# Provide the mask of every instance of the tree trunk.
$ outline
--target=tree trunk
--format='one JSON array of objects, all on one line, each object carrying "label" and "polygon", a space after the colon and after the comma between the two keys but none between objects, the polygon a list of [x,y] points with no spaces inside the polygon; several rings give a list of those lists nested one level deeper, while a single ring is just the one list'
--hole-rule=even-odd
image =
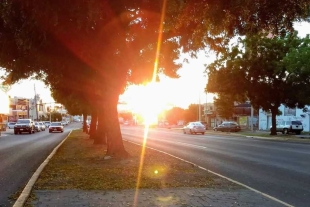
[{"label": "tree trunk", "polygon": [[97,123],[98,117],[96,109],[95,111],[94,109],[91,115],[91,122],[89,131],[90,137],[90,139],[95,139],[97,128]]},{"label": "tree trunk", "polygon": [[88,133],[87,120],[87,113],[83,112],[83,132]]},{"label": "tree trunk", "polygon": [[[95,136],[94,137],[94,144],[101,145],[106,145],[107,143],[106,133],[107,123],[105,123],[105,114],[104,114],[102,109],[99,109],[97,114],[98,118],[98,125]],[[103,107],[102,105],[101,107]]]},{"label": "tree trunk", "polygon": [[109,127],[107,127],[107,132],[108,144],[106,156],[108,156],[118,158],[128,158],[129,156],[128,152],[125,149],[123,143],[122,136],[119,123],[117,107],[118,101],[118,95],[116,92],[115,94],[111,95],[105,105],[105,113],[106,117],[109,117]]},{"label": "tree trunk", "polygon": [[271,110],[272,117],[271,122],[272,120],[272,126],[270,135],[277,135],[276,128],[276,116],[278,113],[278,107],[273,107]]}]

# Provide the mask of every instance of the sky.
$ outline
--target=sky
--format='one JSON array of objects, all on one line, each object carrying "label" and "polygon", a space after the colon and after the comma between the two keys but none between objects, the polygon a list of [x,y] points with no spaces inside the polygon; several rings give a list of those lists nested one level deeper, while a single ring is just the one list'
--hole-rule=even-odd
[{"label": "sky", "polygon": [[[180,59],[189,58],[189,63],[183,63],[182,67],[178,72],[180,79],[161,78],[161,84],[156,87],[156,96],[152,96],[152,100],[159,102],[164,105],[175,106],[186,108],[192,103],[198,103],[213,102],[213,94],[205,95],[204,90],[207,83],[207,78],[204,73],[205,69],[205,64],[211,63],[215,59],[214,55],[207,54],[203,52],[200,52],[197,59],[193,59],[184,53]],[[34,86],[36,89],[36,93],[40,95],[44,102],[52,102],[53,98],[51,96],[49,88],[46,87],[43,82],[35,80],[21,80],[18,84],[14,84],[8,92],[8,95],[29,98],[35,97]],[[130,86],[124,94],[120,96],[120,101],[125,101],[134,105],[139,106],[138,102],[142,102],[141,99],[145,94],[145,89],[137,86]],[[303,37],[307,34],[310,34],[310,24],[304,22],[302,23],[295,23],[294,27],[299,32],[299,36]]]}]

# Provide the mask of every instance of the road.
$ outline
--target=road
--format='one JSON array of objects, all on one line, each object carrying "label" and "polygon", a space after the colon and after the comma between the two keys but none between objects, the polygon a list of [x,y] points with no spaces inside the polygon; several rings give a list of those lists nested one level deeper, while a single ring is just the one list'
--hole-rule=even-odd
[{"label": "road", "polygon": [[71,129],[80,127],[80,124],[72,123],[66,127],[64,133],[49,133],[48,130],[29,135],[29,134],[13,135],[13,129],[10,129],[3,133],[0,139],[0,207],[11,206],[13,203],[7,198],[18,191],[23,189],[35,171],[51,152],[68,134]]},{"label": "road", "polygon": [[[240,182],[292,205],[297,206],[310,206],[310,144],[294,143],[283,142],[232,136],[222,133],[207,133],[204,135],[195,135],[183,134],[182,131],[163,129],[150,129],[147,141],[147,146],[161,150],[189,161],[215,172]],[[143,128],[139,127],[122,127],[123,138],[129,140],[142,144]]]}]

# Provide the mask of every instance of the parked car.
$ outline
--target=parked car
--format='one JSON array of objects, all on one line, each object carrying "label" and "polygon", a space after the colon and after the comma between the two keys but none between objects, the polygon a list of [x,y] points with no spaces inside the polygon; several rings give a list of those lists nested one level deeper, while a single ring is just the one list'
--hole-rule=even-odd
[{"label": "parked car", "polygon": [[33,133],[35,133],[35,129],[34,122],[30,119],[18,119],[14,127],[14,134],[20,134],[24,132],[26,132],[30,134]]},{"label": "parked car", "polygon": [[241,129],[240,125],[236,122],[230,121],[226,121],[228,122],[224,122],[216,127],[213,128],[214,131],[231,132],[239,132]]},{"label": "parked car", "polygon": [[61,122],[52,122],[49,127],[49,133],[56,132],[64,132],[64,127]]},{"label": "parked car", "polygon": [[44,123],[42,122],[38,122],[41,129],[41,131],[45,131],[46,127]]},{"label": "parked car", "polygon": [[34,122],[35,131],[38,132],[42,131],[41,128],[40,124],[38,123],[40,122]]},{"label": "parked car", "polygon": [[8,128],[10,129],[14,129],[14,127],[16,123],[17,122],[9,122],[7,125]]},{"label": "parked car", "polygon": [[67,122],[65,121],[61,121],[62,125],[65,126],[67,125]]},{"label": "parked car", "polygon": [[[290,132],[295,133],[298,135],[303,131],[303,126],[301,122],[299,121],[285,121],[278,123],[276,126],[276,131],[278,132],[282,132],[282,134],[289,134]],[[270,129],[271,131],[271,126]]]},{"label": "parked car", "polygon": [[183,127],[183,132],[184,134],[188,133],[193,134],[201,133],[202,135],[205,134],[205,130],[206,130],[205,126],[199,122],[190,122]]}]

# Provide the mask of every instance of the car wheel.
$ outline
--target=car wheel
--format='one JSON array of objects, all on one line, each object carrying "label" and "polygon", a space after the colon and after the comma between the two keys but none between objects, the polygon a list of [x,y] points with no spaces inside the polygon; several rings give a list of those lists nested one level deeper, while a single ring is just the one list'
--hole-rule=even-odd
[{"label": "car wheel", "polygon": [[200,134],[204,135],[206,133],[203,132]]},{"label": "car wheel", "polygon": [[187,131],[183,130],[183,133],[186,134],[186,132]]},{"label": "car wheel", "polygon": [[192,130],[190,130],[190,134],[193,134]]},{"label": "car wheel", "polygon": [[31,130],[27,133],[31,134],[33,132]]},{"label": "car wheel", "polygon": [[299,131],[295,133],[297,134],[295,135],[300,135],[302,133]]},{"label": "car wheel", "polygon": [[19,133],[15,132],[13,133],[16,135]]},{"label": "car wheel", "polygon": [[288,129],[285,128],[285,130],[284,128],[282,133],[284,134],[288,134],[288,132],[289,134]]}]

